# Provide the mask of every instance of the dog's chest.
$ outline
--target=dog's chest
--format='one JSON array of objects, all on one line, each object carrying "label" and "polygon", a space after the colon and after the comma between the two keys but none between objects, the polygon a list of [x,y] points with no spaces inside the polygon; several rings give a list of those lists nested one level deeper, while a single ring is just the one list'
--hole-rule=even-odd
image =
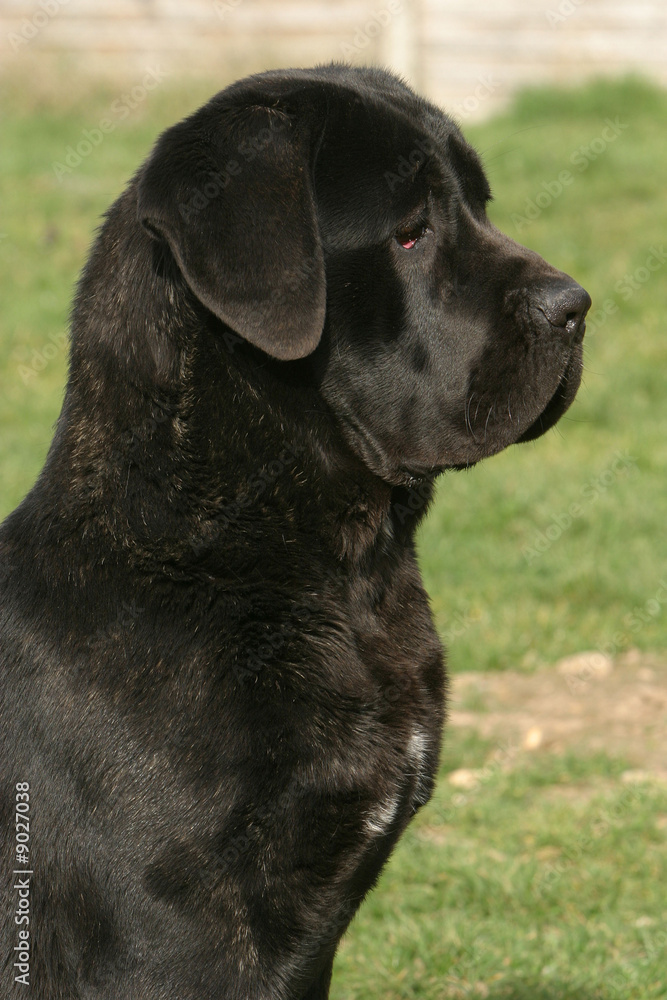
[{"label": "dog's chest", "polygon": [[364,830],[371,836],[383,835],[400,826],[430,797],[437,768],[444,707],[444,677],[441,646],[433,625],[427,601],[416,572],[411,571],[384,590],[381,600],[374,603],[358,599],[354,624],[355,645],[360,658],[367,705],[364,721],[364,734],[359,740],[346,743],[351,771],[363,759],[369,779],[366,801],[370,803],[363,816]]},{"label": "dog's chest", "polygon": [[402,762],[396,769],[394,774],[385,774],[385,781],[389,779],[390,786],[367,811],[364,817],[364,829],[372,837],[383,836],[389,833],[399,819],[408,818],[430,798],[433,780],[434,758],[430,745],[431,739],[420,726],[415,726],[405,747]]}]

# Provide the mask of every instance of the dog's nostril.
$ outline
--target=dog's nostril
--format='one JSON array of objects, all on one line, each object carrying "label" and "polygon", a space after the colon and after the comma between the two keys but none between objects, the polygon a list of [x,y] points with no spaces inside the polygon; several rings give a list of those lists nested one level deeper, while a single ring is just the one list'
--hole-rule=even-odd
[{"label": "dog's nostril", "polygon": [[583,322],[591,304],[590,296],[581,286],[568,279],[557,281],[547,287],[543,286],[535,291],[532,297],[534,303],[547,319],[552,326],[561,329],[569,336],[575,338],[583,329]]},{"label": "dog's nostril", "polygon": [[551,323],[559,327],[566,327],[573,323],[579,323],[585,316],[590,304],[590,298],[583,288],[577,286],[573,289],[569,288],[555,294],[551,299],[547,299],[545,311]]}]

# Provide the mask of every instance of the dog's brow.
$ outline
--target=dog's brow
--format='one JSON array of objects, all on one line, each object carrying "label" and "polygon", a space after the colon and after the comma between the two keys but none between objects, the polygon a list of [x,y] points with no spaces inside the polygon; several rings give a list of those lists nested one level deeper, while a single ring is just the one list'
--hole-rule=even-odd
[{"label": "dog's brow", "polygon": [[479,201],[484,203],[490,200],[491,192],[489,184],[477,153],[459,134],[454,133],[449,136],[449,148],[451,156],[451,166],[457,178],[462,184],[465,196],[470,201]]}]

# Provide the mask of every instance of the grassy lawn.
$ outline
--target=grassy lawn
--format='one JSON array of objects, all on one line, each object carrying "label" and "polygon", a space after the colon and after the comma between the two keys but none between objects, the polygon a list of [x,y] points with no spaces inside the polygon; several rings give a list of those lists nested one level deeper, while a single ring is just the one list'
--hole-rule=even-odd
[{"label": "grassy lawn", "polygon": [[[667,611],[657,596],[667,575],[665,467],[667,463],[665,293],[667,274],[667,199],[663,167],[667,157],[667,96],[638,82],[596,84],[575,92],[531,91],[504,115],[464,130],[482,153],[496,197],[490,215],[502,229],[578,279],[593,296],[584,382],[576,403],[554,431],[535,443],[516,447],[471,471],[445,476],[419,540],[422,566],[439,628],[449,647],[451,670],[532,669],[578,650],[667,649]],[[348,933],[337,963],[332,994],[335,1000],[481,998],[516,1000],[665,1000],[667,996],[667,797],[658,784],[626,785],[619,779],[628,764],[611,755],[521,755],[505,768],[502,749],[463,729],[449,729],[438,792],[404,837],[380,883]],[[160,84],[138,101],[118,89],[92,88],[64,79],[59,83],[3,82],[0,100],[4,142],[0,147],[0,470],[0,518],[28,491],[42,464],[61,403],[66,367],[65,336],[73,288],[100,216],[145,156],[159,130],[199,105],[217,86]],[[114,127],[71,169],[53,169],[103,121]],[[448,783],[444,773],[462,767],[484,769],[474,788],[462,793]]]},{"label": "grassy lawn", "polygon": [[[662,1000],[667,997],[667,850],[667,793],[650,784],[624,785],[618,780],[625,763],[609,756],[540,755],[535,758],[511,747],[490,745],[464,730],[449,729],[443,768],[481,768],[475,787],[461,793],[442,777],[435,796],[407,831],[373,895],[368,898],[344,940],[335,973],[332,1000],[487,998],[501,1000]],[[504,765],[516,753],[511,771]]]}]

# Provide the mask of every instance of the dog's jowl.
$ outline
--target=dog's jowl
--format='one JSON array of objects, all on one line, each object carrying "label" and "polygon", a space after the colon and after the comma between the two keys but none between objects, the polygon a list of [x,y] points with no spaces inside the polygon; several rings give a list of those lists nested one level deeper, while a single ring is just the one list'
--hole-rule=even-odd
[{"label": "dog's jowl", "polygon": [[105,219],[80,281],[73,310],[69,375],[62,412],[43,471],[33,489],[0,528],[0,753],[2,997],[30,996],[37,1000],[315,1000],[327,997],[337,943],[413,814],[431,795],[444,713],[442,654],[415,558],[414,533],[428,507],[435,477],[542,434],[564,414],[579,387],[587,293],[572,279],[496,230],[485,214],[490,191],[478,157],[449,118],[385,71],[334,66],[267,73],[241,81],[165,132]]}]

